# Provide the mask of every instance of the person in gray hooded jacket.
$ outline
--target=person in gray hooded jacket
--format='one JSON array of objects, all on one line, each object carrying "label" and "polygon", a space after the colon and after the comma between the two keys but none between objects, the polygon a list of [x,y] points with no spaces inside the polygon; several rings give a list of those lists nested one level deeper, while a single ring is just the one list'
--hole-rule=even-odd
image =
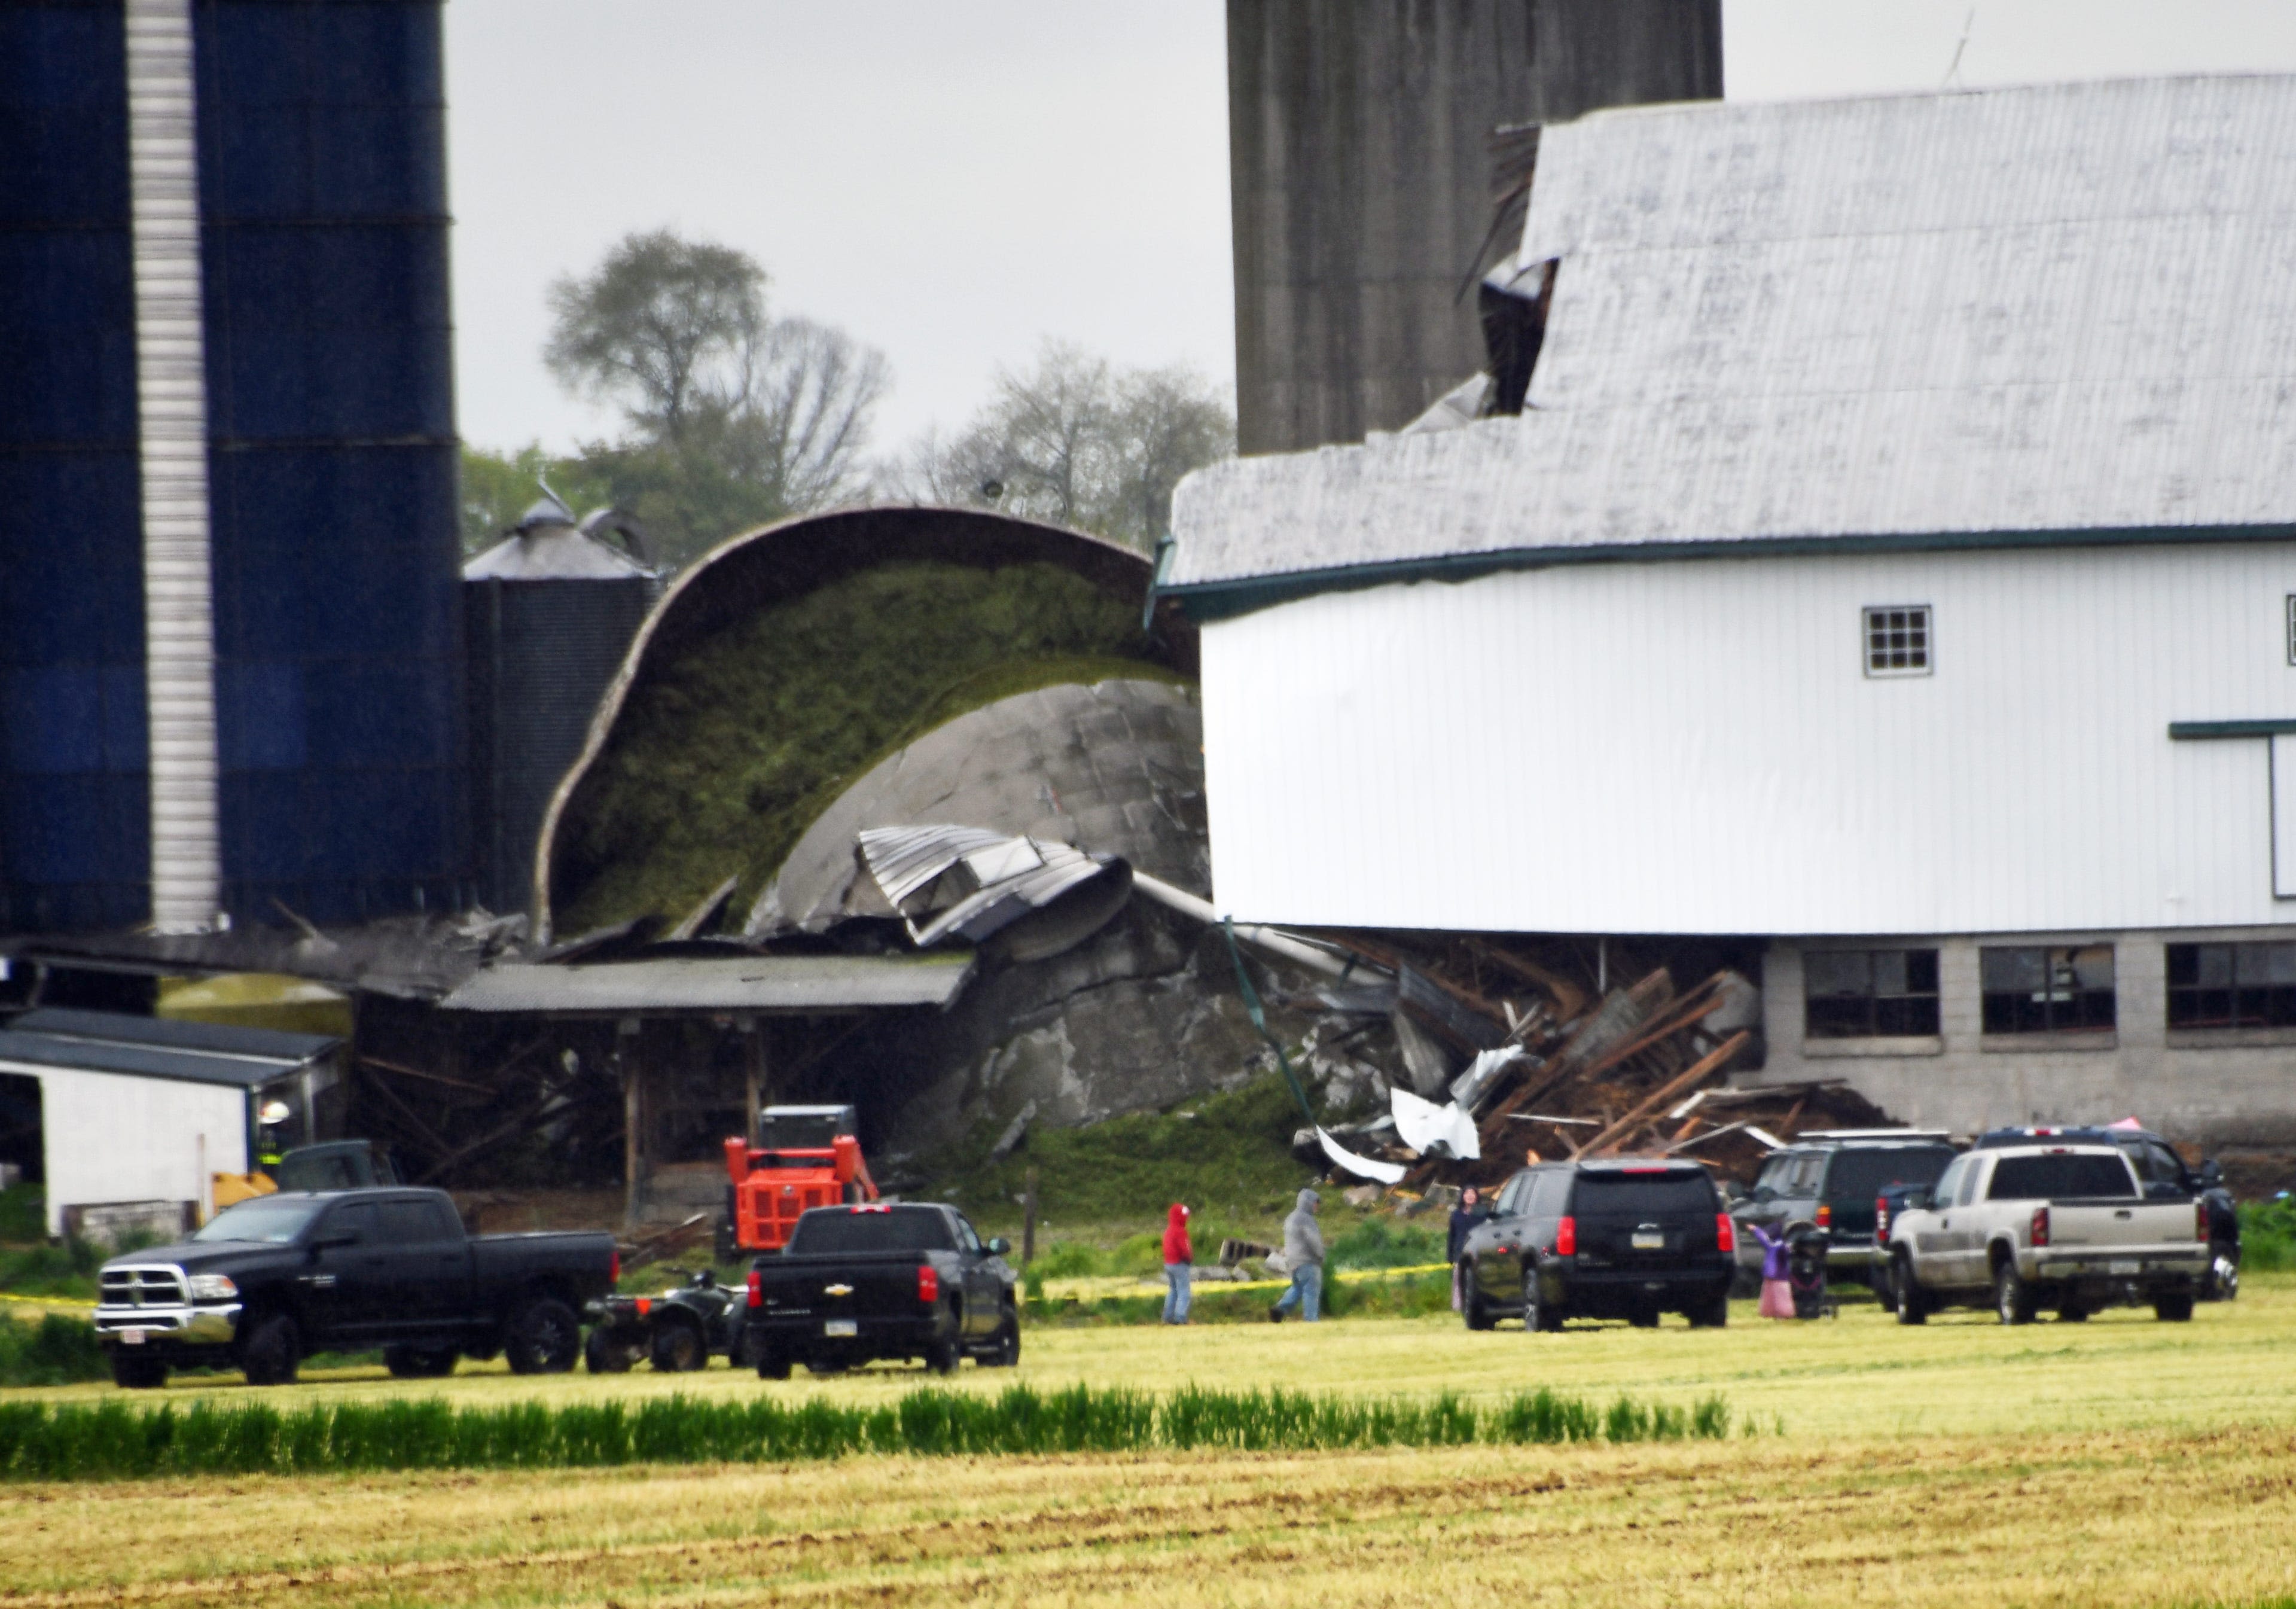
[{"label": "person in gray hooded jacket", "polygon": [[1294,1210],[1283,1222],[1283,1253],[1290,1270],[1291,1286],[1269,1310],[1271,1322],[1281,1322],[1286,1312],[1297,1305],[1305,1322],[1319,1321],[1324,1248],[1316,1215],[1320,1199],[1313,1188],[1301,1188]]}]

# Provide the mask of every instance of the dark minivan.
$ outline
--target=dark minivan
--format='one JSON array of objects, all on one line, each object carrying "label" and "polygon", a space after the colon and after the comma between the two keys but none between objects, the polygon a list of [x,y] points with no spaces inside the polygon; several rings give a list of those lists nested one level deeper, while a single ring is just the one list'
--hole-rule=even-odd
[{"label": "dark minivan", "polygon": [[1520,1171],[1501,1189],[1489,1220],[1477,1227],[1463,1248],[1462,1303],[1469,1329],[1488,1329],[1499,1317],[1521,1317],[1529,1332],[1554,1331],[1569,1318],[1615,1318],[1645,1327],[1655,1326],[1663,1311],[1679,1311],[1695,1326],[1725,1326],[1734,1264],[1734,1232],[1718,1190],[1704,1168],[1693,1163],[1628,1160],[1543,1164]]}]

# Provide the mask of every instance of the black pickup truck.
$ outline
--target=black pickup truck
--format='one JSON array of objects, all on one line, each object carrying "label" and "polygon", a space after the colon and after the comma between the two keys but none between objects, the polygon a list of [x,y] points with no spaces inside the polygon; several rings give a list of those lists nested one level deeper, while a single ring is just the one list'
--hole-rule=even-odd
[{"label": "black pickup truck", "polygon": [[882,1359],[921,1359],[936,1373],[949,1374],[967,1354],[985,1367],[1009,1367],[1019,1362],[1021,1342],[1014,1273],[1004,1259],[1010,1247],[1001,1238],[983,1243],[962,1213],[947,1205],[882,1203],[811,1209],[801,1215],[783,1252],[758,1256],[750,1273],[744,1345],[763,1378],[785,1379],[796,1362],[821,1375]]},{"label": "black pickup truck", "polygon": [[316,1351],[381,1349],[391,1374],[404,1378],[448,1375],[459,1358],[504,1355],[517,1373],[561,1372],[572,1367],[581,1347],[578,1311],[612,1288],[619,1272],[613,1237],[603,1233],[543,1233],[470,1236],[445,1192],[408,1187],[267,1194],[227,1207],[181,1244],[135,1252],[108,1260],[100,1270],[95,1328],[119,1385],[142,1389],[163,1384],[173,1367],[238,1367],[254,1385],[291,1383],[301,1359]]},{"label": "black pickup truck", "polygon": [[1624,1161],[1554,1163],[1522,1170],[1501,1190],[1491,1218],[1472,1231],[1462,1251],[1462,1296],[1467,1328],[1489,1329],[1499,1317],[1521,1317],[1529,1333],[1558,1330],[1565,1318],[1623,1318],[1643,1328],[1657,1325],[1662,1310],[1681,1311],[1695,1327],[1725,1326],[1733,1273],[1734,1229],[1714,1183],[1702,1166],[1681,1162]]}]

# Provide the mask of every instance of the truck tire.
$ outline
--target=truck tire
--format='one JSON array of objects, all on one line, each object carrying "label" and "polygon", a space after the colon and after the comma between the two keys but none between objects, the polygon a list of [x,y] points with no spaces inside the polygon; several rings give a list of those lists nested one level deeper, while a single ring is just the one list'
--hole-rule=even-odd
[{"label": "truck tire", "polygon": [[1692,1305],[1685,1313],[1693,1328],[1720,1328],[1727,1326],[1729,1296],[1726,1287],[1706,1301]]},{"label": "truck tire", "polygon": [[384,1361],[390,1375],[398,1378],[439,1378],[453,1374],[459,1355],[450,1348],[428,1349],[402,1344],[394,1344],[384,1349]]},{"label": "truck tire", "polygon": [[582,1346],[580,1325],[571,1309],[554,1298],[544,1296],[529,1299],[512,1316],[505,1339],[505,1354],[512,1372],[521,1375],[565,1373],[572,1368]]},{"label": "truck tire", "polygon": [[1495,1319],[1482,1301],[1478,1286],[1476,1271],[1472,1264],[1463,1264],[1459,1269],[1461,1309],[1465,1329],[1473,1332],[1489,1331],[1494,1327]]},{"label": "truck tire", "polygon": [[954,1342],[937,1340],[928,1344],[924,1358],[925,1367],[931,1373],[945,1376],[954,1375],[958,1367],[959,1353]]},{"label": "truck tire", "polygon": [[762,1348],[755,1368],[759,1379],[780,1381],[786,1381],[791,1377],[792,1360],[787,1353],[777,1347],[767,1344]]},{"label": "truck tire", "polygon": [[2089,1309],[2077,1303],[2067,1303],[2060,1306],[2057,1311],[2057,1321],[2062,1323],[2084,1323],[2092,1316]]},{"label": "truck tire", "polygon": [[656,1372],[693,1372],[707,1367],[709,1353],[702,1334],[696,1326],[677,1318],[664,1318],[656,1323],[650,1350],[650,1363]]},{"label": "truck tire", "polygon": [[1525,1275],[1521,1309],[1526,1334],[1555,1333],[1561,1329],[1562,1314],[1552,1304],[1545,1301],[1540,1293],[1536,1272],[1529,1272]]},{"label": "truck tire", "polygon": [[592,1329],[585,1342],[583,1355],[585,1366],[593,1374],[616,1374],[628,1372],[636,1359],[631,1349],[613,1340],[608,1331],[602,1326]]},{"label": "truck tire", "polygon": [[273,1313],[258,1317],[241,1339],[237,1349],[239,1363],[249,1384],[259,1386],[294,1383],[300,1358],[299,1338],[294,1320],[283,1313]]},{"label": "truck tire", "polygon": [[1902,1253],[1893,1260],[1890,1283],[1894,1293],[1894,1305],[1898,1322],[1904,1326],[1918,1326],[1925,1323],[1930,1310],[1929,1301],[1914,1276],[1909,1259]]},{"label": "truck tire", "polygon": [[2157,1320],[2164,1322],[2187,1322],[2192,1318],[2194,1302],[2194,1295],[2188,1292],[2174,1295],[2165,1295],[2155,1299],[2152,1304]]},{"label": "truck tire", "polygon": [[163,1358],[132,1354],[123,1350],[112,1352],[110,1360],[111,1372],[116,1386],[123,1389],[138,1390],[154,1389],[165,1386],[170,1368]]},{"label": "truck tire", "polygon": [[2001,1323],[2009,1326],[2030,1324],[2036,1316],[2037,1303],[2030,1289],[2019,1275],[2013,1258],[2002,1261],[1996,1269],[1994,1285],[1996,1310]]},{"label": "truck tire", "polygon": [[1020,1325],[1016,1310],[1007,1308],[1004,1312],[990,1349],[978,1359],[983,1367],[1011,1367],[1017,1366],[1021,1359],[1021,1342]]},{"label": "truck tire", "polygon": [[2211,1261],[2201,1299],[2214,1301],[2231,1301],[2237,1298],[2240,1282],[2239,1249],[2235,1243],[2219,1240],[2211,1243]]},{"label": "truck tire", "polygon": [[1653,1329],[1659,1327],[1660,1320],[1660,1312],[1657,1308],[1639,1305],[1629,1310],[1628,1322],[1633,1328]]}]

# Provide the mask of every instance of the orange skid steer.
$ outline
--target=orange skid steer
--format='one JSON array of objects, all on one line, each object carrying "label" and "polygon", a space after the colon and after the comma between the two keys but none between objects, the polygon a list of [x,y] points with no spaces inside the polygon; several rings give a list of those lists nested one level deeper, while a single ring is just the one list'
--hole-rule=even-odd
[{"label": "orange skid steer", "polygon": [[747,1252],[778,1252],[784,1245],[800,1213],[812,1207],[877,1201],[879,1193],[862,1156],[857,1132],[855,1108],[849,1105],[767,1106],[761,1112],[756,1145],[736,1136],[724,1141],[729,1178],[727,1219],[734,1246]]}]

